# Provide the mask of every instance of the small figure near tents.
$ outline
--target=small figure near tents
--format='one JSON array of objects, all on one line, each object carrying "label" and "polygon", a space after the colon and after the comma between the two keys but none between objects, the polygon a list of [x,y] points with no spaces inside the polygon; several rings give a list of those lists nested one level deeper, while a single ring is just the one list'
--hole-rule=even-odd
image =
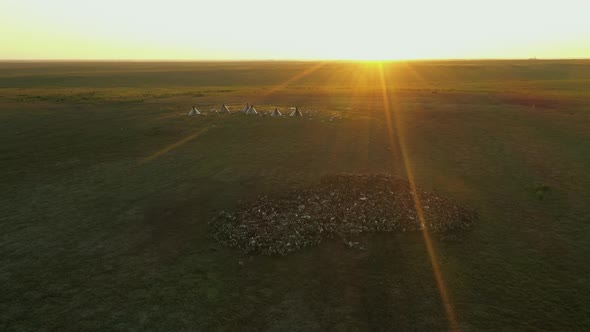
[{"label": "small figure near tents", "polygon": [[242,110],[241,113],[247,113],[250,108],[250,104],[248,102]]}]

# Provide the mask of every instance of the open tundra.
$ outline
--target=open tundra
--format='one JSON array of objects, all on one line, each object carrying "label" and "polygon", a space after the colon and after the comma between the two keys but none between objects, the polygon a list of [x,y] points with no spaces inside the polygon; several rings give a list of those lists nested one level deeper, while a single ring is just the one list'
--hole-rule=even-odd
[{"label": "open tundra", "polygon": [[[337,329],[446,330],[452,325],[465,330],[589,330],[590,322],[590,110],[590,61],[450,61],[367,63],[343,62],[214,62],[210,63],[0,62],[0,330],[95,330],[99,329],[194,330],[326,330]],[[425,200],[418,209],[411,204],[416,188],[477,214],[477,220],[453,237],[424,232],[415,218],[410,232],[362,232],[351,247],[337,238],[324,237],[285,256],[255,255],[217,241],[209,224],[223,212],[242,216],[240,206],[254,206],[260,197],[281,197],[295,217],[307,219],[308,205],[283,197],[318,185],[324,178],[341,174],[370,177],[380,173],[403,181],[407,205],[399,216],[417,218],[431,216]],[[352,188],[345,200],[313,198],[314,207],[328,201],[337,218],[347,219],[346,208],[355,213],[374,203],[377,196]],[[246,104],[256,106],[257,116],[240,113]],[[322,227],[336,222],[322,214]],[[384,198],[378,206],[392,213]],[[289,116],[295,106],[303,116]],[[187,116],[193,105],[200,115]],[[286,116],[269,116],[277,108]]]}]

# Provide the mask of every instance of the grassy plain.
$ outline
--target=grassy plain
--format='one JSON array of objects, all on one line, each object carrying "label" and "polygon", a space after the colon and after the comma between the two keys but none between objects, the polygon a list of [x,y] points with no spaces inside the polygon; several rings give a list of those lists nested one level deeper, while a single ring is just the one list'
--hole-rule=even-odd
[{"label": "grassy plain", "polygon": [[[382,65],[357,63],[269,62],[211,63],[36,63],[22,62],[0,63],[0,330],[82,330],[86,329],[211,330],[225,329],[280,330],[444,330],[450,328],[421,233],[368,236],[366,251],[351,250],[336,241],[286,257],[245,256],[217,244],[207,236],[207,221],[222,209],[234,209],[239,202],[261,193],[278,193],[314,182],[323,175],[337,172],[392,173],[406,179],[409,168],[418,185],[477,209],[481,218],[473,230],[453,240],[433,239],[458,325],[462,330],[588,330],[590,326],[590,76],[590,61],[534,61],[393,62]],[[305,111],[318,111],[313,119],[253,117],[243,115],[186,117],[191,105],[208,110],[226,103],[236,111],[247,101],[261,110],[298,105]],[[327,121],[334,113],[342,116],[342,120]],[[392,125],[394,142],[390,141],[388,118]],[[550,189],[540,196],[539,188]]]}]

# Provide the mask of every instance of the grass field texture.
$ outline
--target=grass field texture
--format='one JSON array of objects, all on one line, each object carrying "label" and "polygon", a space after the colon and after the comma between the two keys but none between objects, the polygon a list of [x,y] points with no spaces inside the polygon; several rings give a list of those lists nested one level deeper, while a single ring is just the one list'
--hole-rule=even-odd
[{"label": "grass field texture", "polygon": [[[158,330],[447,330],[450,326],[421,233],[379,234],[366,238],[367,250],[352,250],[336,241],[284,257],[246,256],[218,244],[208,236],[207,222],[221,210],[234,210],[239,202],[264,194],[280,193],[313,183],[324,175],[336,173],[390,173],[405,179],[410,171],[419,186],[478,210],[480,220],[471,231],[451,240],[432,237],[457,324],[461,330],[584,330],[590,329],[590,100],[590,61],[460,61],[369,63],[259,62],[213,63],[0,62],[0,330],[85,330],[89,329]],[[225,103],[237,112],[248,101],[260,111],[300,106],[306,118],[271,118],[236,114],[186,117],[192,104],[206,111]]]}]

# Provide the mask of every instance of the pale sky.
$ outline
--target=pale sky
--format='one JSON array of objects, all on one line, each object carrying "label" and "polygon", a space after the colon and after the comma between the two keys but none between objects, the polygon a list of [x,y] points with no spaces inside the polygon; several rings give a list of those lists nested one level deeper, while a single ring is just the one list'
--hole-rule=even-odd
[{"label": "pale sky", "polygon": [[413,59],[438,58],[590,58],[590,0],[485,0],[417,0],[409,1],[385,0],[324,0],[192,0],[143,1],[129,0],[0,0],[0,59],[126,59],[149,60],[306,59]]}]

